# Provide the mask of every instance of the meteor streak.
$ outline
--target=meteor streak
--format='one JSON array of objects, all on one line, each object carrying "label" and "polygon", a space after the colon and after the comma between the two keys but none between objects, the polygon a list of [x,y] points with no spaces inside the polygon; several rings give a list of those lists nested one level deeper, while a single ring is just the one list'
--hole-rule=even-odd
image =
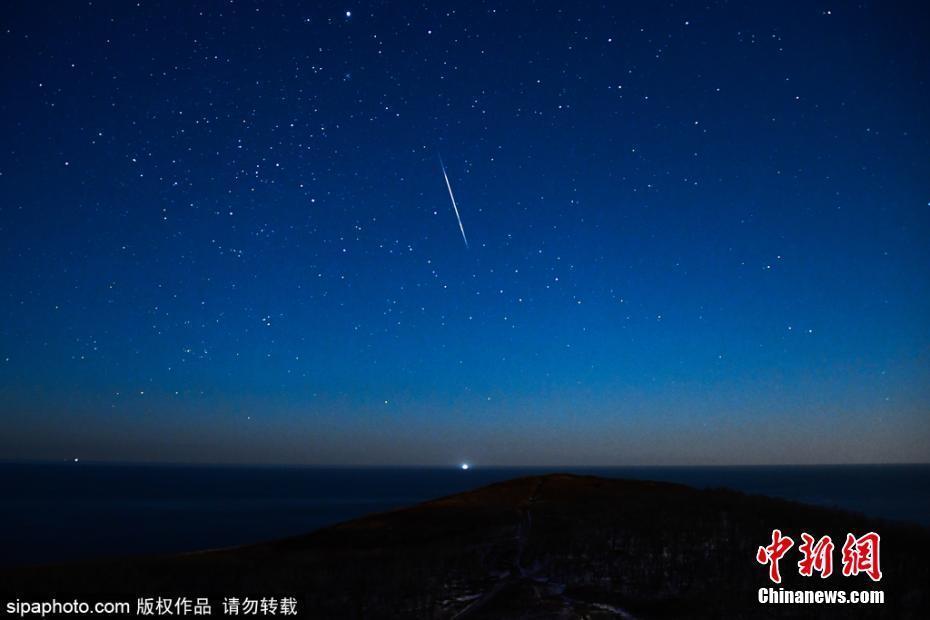
[{"label": "meteor streak", "polygon": [[467,249],[469,246],[462,222],[446,171],[443,161],[440,156],[440,162],[443,174],[452,204],[458,223],[459,228],[466,247]]}]

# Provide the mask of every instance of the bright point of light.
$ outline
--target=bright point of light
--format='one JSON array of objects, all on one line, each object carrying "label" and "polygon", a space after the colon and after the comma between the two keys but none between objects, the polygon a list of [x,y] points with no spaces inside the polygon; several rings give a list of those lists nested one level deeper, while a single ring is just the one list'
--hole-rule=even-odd
[{"label": "bright point of light", "polygon": [[351,11],[347,10],[345,13],[345,15],[347,18],[351,17],[352,14]]},{"label": "bright point of light", "polygon": [[467,463],[462,463],[461,465],[461,469],[464,470],[468,470],[469,468],[469,464]]}]

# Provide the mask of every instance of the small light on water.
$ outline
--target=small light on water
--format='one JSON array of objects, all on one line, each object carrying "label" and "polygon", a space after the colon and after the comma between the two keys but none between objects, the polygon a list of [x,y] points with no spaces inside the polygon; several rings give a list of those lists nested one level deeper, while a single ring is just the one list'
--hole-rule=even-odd
[{"label": "small light on water", "polygon": [[467,463],[462,463],[461,465],[461,469],[464,470],[468,470],[469,468],[469,464]]}]

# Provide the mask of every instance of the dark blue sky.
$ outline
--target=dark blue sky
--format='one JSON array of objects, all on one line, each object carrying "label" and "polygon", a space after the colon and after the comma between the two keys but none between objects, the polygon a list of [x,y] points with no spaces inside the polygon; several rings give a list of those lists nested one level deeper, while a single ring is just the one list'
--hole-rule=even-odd
[{"label": "dark blue sky", "polygon": [[[920,3],[514,3],[185,3],[144,1],[6,5],[2,10],[2,145],[0,149],[0,458],[395,464],[616,464],[930,461],[930,17]],[[469,242],[463,245],[438,158],[443,157]]]}]

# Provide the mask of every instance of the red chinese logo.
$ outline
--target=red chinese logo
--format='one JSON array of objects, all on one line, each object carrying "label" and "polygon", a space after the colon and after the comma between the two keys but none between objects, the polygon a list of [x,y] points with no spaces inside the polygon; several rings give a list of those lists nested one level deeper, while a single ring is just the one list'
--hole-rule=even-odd
[{"label": "red chinese logo", "polygon": [[[882,579],[879,550],[881,537],[873,531],[857,538],[852,532],[847,534],[845,543],[842,548],[842,576],[854,576],[863,573],[876,582]],[[833,574],[833,554],[835,546],[830,536],[824,536],[819,539],[805,532],[800,535],[802,541],[797,550],[803,555],[797,563],[800,576],[808,577],[812,576],[817,571],[823,579]],[[775,583],[782,583],[779,562],[794,545],[794,540],[782,534],[781,530],[775,528],[772,532],[771,544],[757,549],[756,559],[760,564],[769,566],[769,579]]]}]

